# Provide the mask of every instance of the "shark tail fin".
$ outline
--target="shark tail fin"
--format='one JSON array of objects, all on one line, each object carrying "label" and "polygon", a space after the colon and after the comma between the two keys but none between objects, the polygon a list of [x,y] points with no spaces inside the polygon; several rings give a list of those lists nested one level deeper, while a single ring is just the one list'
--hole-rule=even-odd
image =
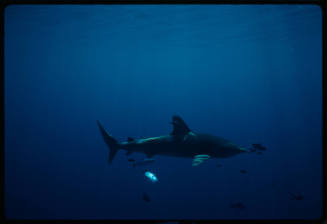
[{"label": "shark tail fin", "polygon": [[109,164],[111,164],[119,148],[119,144],[116,139],[109,134],[103,127],[99,121],[97,121],[97,124],[99,128],[104,140],[108,146],[109,148]]}]

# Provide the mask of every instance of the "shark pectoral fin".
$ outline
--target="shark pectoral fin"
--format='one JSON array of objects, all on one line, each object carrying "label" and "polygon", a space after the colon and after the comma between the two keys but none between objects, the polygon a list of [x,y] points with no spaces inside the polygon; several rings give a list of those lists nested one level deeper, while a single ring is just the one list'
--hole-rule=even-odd
[{"label": "shark pectoral fin", "polygon": [[201,164],[205,161],[209,159],[211,157],[208,155],[201,154],[203,155],[198,155],[194,156],[194,158],[192,162],[192,166],[197,166]]}]

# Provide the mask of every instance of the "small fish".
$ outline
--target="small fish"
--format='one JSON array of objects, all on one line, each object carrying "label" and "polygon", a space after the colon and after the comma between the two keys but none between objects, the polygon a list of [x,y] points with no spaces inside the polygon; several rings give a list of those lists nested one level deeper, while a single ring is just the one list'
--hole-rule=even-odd
[{"label": "small fish", "polygon": [[143,200],[147,202],[150,202],[151,200],[148,194],[144,193],[143,194]]},{"label": "small fish", "polygon": [[218,166],[219,168],[222,167],[222,164],[217,164],[217,168]]},{"label": "small fish", "polygon": [[130,162],[135,162],[135,159],[131,158],[127,160]]},{"label": "small fish", "polygon": [[290,198],[289,196],[290,200],[303,200],[304,198],[302,194],[300,193],[296,194],[292,193],[289,193]]},{"label": "small fish", "polygon": [[247,170],[243,169],[242,170],[241,168],[240,173],[245,174],[247,173]]},{"label": "small fish", "polygon": [[158,182],[158,179],[155,175],[155,174],[149,171],[145,171],[144,175],[152,182],[154,183]]},{"label": "small fish", "polygon": [[238,203],[233,203],[229,206],[232,208],[243,210],[247,207],[242,203],[240,202],[236,202]]},{"label": "small fish", "polygon": [[257,155],[262,155],[262,152],[257,152]]},{"label": "small fish", "polygon": [[135,162],[133,165],[133,167],[140,166],[138,167],[146,166],[153,163],[155,160],[150,158],[145,158],[147,159],[143,159],[142,161]]},{"label": "small fish", "polygon": [[265,147],[260,144],[252,144],[253,148],[263,151],[267,150],[266,149],[266,147]]}]

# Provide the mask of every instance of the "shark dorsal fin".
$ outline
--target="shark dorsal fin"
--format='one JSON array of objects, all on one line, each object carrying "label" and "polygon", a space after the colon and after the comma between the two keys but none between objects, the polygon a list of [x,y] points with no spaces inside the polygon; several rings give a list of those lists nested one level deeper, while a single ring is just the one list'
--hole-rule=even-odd
[{"label": "shark dorsal fin", "polygon": [[172,117],[173,131],[172,130],[171,135],[179,136],[183,136],[187,134],[191,131],[183,120],[180,116],[175,115]]}]

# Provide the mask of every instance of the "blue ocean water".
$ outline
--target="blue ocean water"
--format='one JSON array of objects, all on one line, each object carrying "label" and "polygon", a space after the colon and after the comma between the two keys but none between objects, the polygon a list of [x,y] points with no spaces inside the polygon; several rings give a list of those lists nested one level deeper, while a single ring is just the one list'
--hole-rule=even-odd
[{"label": "blue ocean water", "polygon": [[[315,5],[10,5],[5,10],[5,196],[6,216],[11,219],[315,219],[321,217],[322,139],[321,129],[322,119],[322,56],[321,9]],[[112,164],[108,164],[108,148],[104,142],[96,124],[97,119],[118,141],[125,141],[128,136],[136,138],[164,135],[172,132],[171,117],[175,114],[180,115],[194,132],[208,133],[226,138],[243,147],[249,147],[253,143],[262,143],[268,149],[262,154],[243,154],[227,159],[211,159],[197,167],[191,167],[193,159],[155,156],[156,161],[147,168],[158,176],[158,183],[151,183],[144,177],[143,168],[133,168],[123,150],[119,151]],[[303,200],[290,200],[290,193],[303,194]],[[145,155],[136,153],[129,156],[137,160],[143,159]],[[230,206],[236,203],[243,203],[243,209]],[[150,203],[143,200],[144,192],[150,197]],[[248,173],[239,173],[244,168]]]}]

